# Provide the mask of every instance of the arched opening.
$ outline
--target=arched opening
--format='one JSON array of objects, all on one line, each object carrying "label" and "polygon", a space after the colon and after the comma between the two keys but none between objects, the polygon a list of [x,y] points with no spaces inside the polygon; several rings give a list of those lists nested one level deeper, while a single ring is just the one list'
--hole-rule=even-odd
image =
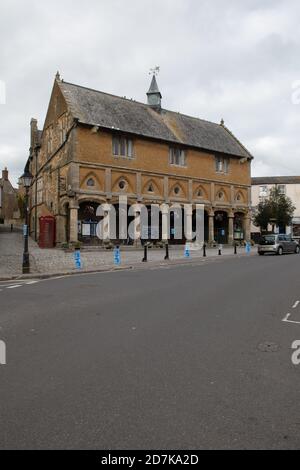
[{"label": "arched opening", "polygon": [[215,211],[214,226],[214,237],[216,242],[220,244],[224,244],[228,243],[228,214],[224,211],[217,211],[216,213]]},{"label": "arched opening", "polygon": [[97,226],[101,218],[96,215],[100,203],[93,201],[85,201],[79,204],[78,219],[78,239],[85,244],[96,245],[100,243],[100,241],[97,236]]},{"label": "arched opening", "polygon": [[233,224],[234,232],[234,240],[239,241],[243,240],[245,238],[244,235],[244,213],[240,212],[238,212],[234,214],[234,226]]}]

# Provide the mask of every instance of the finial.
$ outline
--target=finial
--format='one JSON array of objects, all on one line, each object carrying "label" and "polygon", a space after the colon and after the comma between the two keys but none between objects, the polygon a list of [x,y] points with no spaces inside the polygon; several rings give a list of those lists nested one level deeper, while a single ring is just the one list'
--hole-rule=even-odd
[{"label": "finial", "polygon": [[225,122],[223,118],[222,117],[220,125],[223,126],[224,126]]},{"label": "finial", "polygon": [[157,75],[159,74],[160,70],[160,66],[156,66],[156,67],[150,69],[149,74],[150,75],[158,76]]},{"label": "finial", "polygon": [[56,80],[58,81],[62,80],[61,79],[59,71],[57,71],[56,76]]}]

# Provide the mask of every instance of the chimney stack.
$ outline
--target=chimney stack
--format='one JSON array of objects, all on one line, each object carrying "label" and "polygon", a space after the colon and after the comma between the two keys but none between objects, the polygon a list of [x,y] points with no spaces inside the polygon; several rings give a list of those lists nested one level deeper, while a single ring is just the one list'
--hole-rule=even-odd
[{"label": "chimney stack", "polygon": [[2,170],[2,178],[4,181],[8,181],[8,171],[6,167],[4,168],[6,169]]},{"label": "chimney stack", "polygon": [[30,123],[31,133],[30,145],[31,149],[33,149],[35,145],[36,141],[37,132],[38,128],[38,122],[36,119],[32,118]]}]

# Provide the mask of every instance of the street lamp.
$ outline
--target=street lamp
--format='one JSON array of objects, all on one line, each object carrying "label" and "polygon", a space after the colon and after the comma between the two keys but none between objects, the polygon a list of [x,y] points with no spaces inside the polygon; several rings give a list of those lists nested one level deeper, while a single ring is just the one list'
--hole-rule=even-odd
[{"label": "street lamp", "polygon": [[23,260],[22,271],[24,275],[30,273],[30,268],[29,251],[28,246],[29,226],[28,228],[29,222],[29,209],[28,205],[29,195],[29,189],[32,183],[33,177],[31,173],[26,169],[24,173],[20,179],[22,184],[25,189],[25,214],[24,237],[24,245]]}]

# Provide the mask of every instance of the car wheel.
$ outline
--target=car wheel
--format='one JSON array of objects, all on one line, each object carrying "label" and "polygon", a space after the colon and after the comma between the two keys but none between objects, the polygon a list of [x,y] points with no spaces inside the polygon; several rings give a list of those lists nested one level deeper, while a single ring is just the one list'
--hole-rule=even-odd
[{"label": "car wheel", "polygon": [[279,256],[283,255],[283,248],[281,247],[279,247],[277,253]]},{"label": "car wheel", "polygon": [[298,246],[296,246],[295,250],[295,254],[299,254],[300,252],[300,247]]}]

